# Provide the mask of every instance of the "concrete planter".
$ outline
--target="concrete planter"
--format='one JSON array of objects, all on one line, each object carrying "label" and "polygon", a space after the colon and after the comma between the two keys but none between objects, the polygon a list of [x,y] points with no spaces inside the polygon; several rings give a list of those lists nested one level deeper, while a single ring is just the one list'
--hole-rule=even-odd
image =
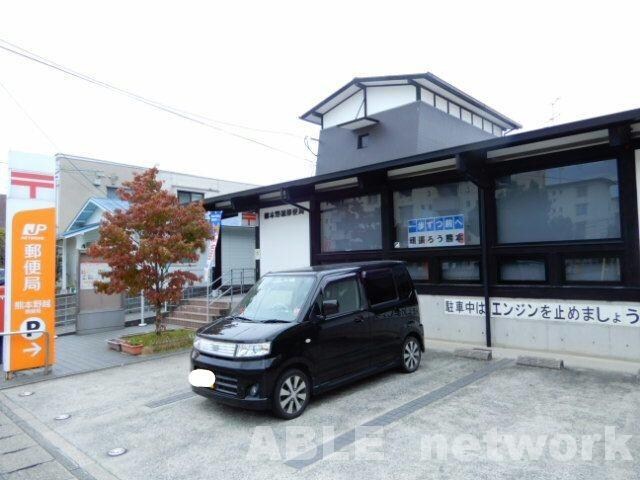
[{"label": "concrete planter", "polygon": [[122,340],[120,339],[109,339],[111,340],[107,340],[108,348],[120,352],[122,349]]}]

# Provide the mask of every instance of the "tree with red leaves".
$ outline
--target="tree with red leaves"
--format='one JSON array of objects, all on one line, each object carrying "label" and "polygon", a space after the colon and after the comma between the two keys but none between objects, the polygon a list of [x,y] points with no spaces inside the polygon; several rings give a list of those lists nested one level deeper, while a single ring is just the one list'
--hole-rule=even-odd
[{"label": "tree with red leaves", "polygon": [[121,199],[130,203],[127,211],[118,210],[113,213],[106,213],[100,228],[100,239],[88,249],[89,256],[103,259],[110,267],[110,271],[100,273],[104,280],[94,282],[94,286],[98,292],[109,294],[128,292],[134,295],[144,294],[156,311],[155,328],[158,335],[164,330],[161,311],[164,302],[180,302],[185,284],[192,284],[200,278],[192,272],[170,268],[176,264],[188,261],[197,261],[200,252],[205,252],[206,242],[212,235],[210,224],[205,219],[202,203],[180,204],[176,196],[162,188],[162,181],[157,179],[158,169],[152,168],[140,174],[135,174],[132,181],[124,182],[118,193]]}]

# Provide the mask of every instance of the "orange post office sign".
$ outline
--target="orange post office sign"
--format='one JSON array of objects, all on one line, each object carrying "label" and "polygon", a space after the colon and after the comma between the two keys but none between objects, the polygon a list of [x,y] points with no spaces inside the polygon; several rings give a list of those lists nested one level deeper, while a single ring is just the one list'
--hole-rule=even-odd
[{"label": "orange post office sign", "polygon": [[5,295],[3,337],[3,371],[8,372],[51,366],[55,359],[55,288],[56,242],[55,177],[55,158],[48,156],[15,152],[9,152],[9,186],[6,206]]},{"label": "orange post office sign", "polygon": [[[28,333],[10,336],[10,370],[15,371],[40,367],[54,362],[55,302],[55,226],[56,220],[54,208],[18,212],[14,215],[12,225],[12,244],[11,279],[12,283],[10,305],[10,330],[14,332],[19,331]],[[49,360],[44,361],[48,350]],[[49,332],[48,338],[42,331]]]}]

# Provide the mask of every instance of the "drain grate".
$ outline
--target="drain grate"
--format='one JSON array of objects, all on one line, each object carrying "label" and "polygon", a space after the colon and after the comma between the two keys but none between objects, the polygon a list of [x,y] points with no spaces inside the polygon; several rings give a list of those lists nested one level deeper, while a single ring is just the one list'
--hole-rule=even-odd
[{"label": "drain grate", "polygon": [[196,394],[190,390],[188,391],[180,392],[158,400],[147,403],[145,405],[150,408],[157,408],[166,405],[174,403],[194,397]]}]

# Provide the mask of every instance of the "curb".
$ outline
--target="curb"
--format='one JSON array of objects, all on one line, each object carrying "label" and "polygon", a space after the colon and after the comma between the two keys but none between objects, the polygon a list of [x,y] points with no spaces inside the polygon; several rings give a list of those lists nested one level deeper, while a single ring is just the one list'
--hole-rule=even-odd
[{"label": "curb", "polygon": [[541,357],[525,356],[519,356],[516,361],[517,365],[560,370],[564,368],[564,363],[562,359],[545,358]]},{"label": "curb", "polygon": [[492,351],[489,349],[473,348],[475,349],[460,349],[454,350],[454,355],[460,357],[467,358],[484,361],[488,361],[492,360]]}]

